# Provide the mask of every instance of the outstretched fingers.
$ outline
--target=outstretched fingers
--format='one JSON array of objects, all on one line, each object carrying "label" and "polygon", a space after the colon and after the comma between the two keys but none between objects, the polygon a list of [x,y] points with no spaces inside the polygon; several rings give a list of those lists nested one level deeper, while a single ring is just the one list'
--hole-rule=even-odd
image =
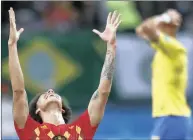
[{"label": "outstretched fingers", "polygon": [[100,36],[101,34],[101,32],[95,29],[91,30],[98,35]]},{"label": "outstretched fingers", "polygon": [[116,19],[117,15],[117,11],[114,11],[111,19],[111,24],[113,24]]},{"label": "outstretched fingers", "polygon": [[107,24],[110,24],[111,22],[112,13],[110,12],[108,15],[107,20]]},{"label": "outstretched fingers", "polygon": [[117,29],[120,24],[122,21],[120,20],[121,16],[122,15],[117,13],[119,12],[115,11],[112,13],[114,14],[110,13],[109,14],[107,20],[107,24],[111,24]]},{"label": "outstretched fingers", "polygon": [[117,29],[121,23],[123,21],[121,20],[115,25],[115,29]]},{"label": "outstretched fingers", "polygon": [[15,14],[12,7],[11,9],[10,7],[9,13],[10,27],[16,29],[15,18]]},{"label": "outstretched fingers", "polygon": [[113,24],[116,28],[117,24],[119,24],[121,15],[122,14],[119,14],[116,18]]},{"label": "outstretched fingers", "polygon": [[10,10],[11,16],[13,20],[14,22],[15,20],[15,14],[13,8],[11,6]]},{"label": "outstretched fingers", "polygon": [[24,28],[20,28],[19,32],[18,30],[19,36],[24,30]]}]

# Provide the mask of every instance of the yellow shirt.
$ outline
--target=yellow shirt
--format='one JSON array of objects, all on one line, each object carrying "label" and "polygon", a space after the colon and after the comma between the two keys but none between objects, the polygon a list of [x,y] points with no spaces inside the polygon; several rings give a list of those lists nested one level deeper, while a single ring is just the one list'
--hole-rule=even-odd
[{"label": "yellow shirt", "polygon": [[174,38],[163,34],[160,34],[159,41],[156,43],[151,43],[151,46],[156,49],[156,53],[152,64],[152,90],[153,112],[153,117],[156,117],[172,115],[181,116],[190,116],[191,114],[190,108],[188,106],[186,99],[187,75],[187,56],[186,51],[182,44]]}]

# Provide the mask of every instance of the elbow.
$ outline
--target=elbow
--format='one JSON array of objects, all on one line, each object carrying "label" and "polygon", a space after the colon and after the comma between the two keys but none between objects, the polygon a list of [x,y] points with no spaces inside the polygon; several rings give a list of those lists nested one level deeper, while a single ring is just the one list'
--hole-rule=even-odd
[{"label": "elbow", "polygon": [[26,91],[22,88],[20,89],[13,89],[13,92],[16,93],[24,93]]},{"label": "elbow", "polygon": [[135,31],[138,36],[142,36],[143,30],[141,26],[140,26],[136,28]]},{"label": "elbow", "polygon": [[100,85],[99,84],[98,91],[102,94],[110,93],[111,91],[111,84],[107,83],[103,83],[104,84]]},{"label": "elbow", "polygon": [[99,93],[99,94],[103,99],[107,100],[110,94],[111,90],[112,89],[98,89]]},{"label": "elbow", "polygon": [[107,86],[108,85],[105,86],[103,85],[98,87],[99,95],[104,98],[104,96],[106,100],[107,99],[111,91],[111,85]]},{"label": "elbow", "polygon": [[136,31],[137,36],[138,36],[143,39],[148,40],[148,36],[147,29],[146,25],[142,25],[138,27],[137,27],[135,31]]},{"label": "elbow", "polygon": [[17,79],[11,79],[11,83],[13,92],[17,93],[21,93],[25,91],[25,88],[23,80]]},{"label": "elbow", "polygon": [[103,96],[104,97],[108,97],[111,91],[112,83],[108,81],[109,82],[104,81],[100,83],[98,88],[99,94]]},{"label": "elbow", "polygon": [[111,91],[112,90],[103,90],[99,92],[103,95],[107,95],[105,94],[109,95]]},{"label": "elbow", "polygon": [[15,97],[18,97],[19,98],[25,94],[25,90],[23,89],[13,89],[13,94],[17,96],[13,96]]}]

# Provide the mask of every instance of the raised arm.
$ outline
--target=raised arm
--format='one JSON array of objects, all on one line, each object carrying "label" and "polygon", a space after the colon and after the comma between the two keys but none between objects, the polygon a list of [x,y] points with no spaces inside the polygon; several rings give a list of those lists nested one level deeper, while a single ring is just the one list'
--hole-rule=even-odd
[{"label": "raised arm", "polygon": [[23,75],[20,64],[18,56],[17,46],[17,42],[21,33],[25,30],[22,27],[18,32],[16,28],[15,18],[15,14],[12,8],[10,8],[9,12],[10,28],[10,32],[8,44],[9,54],[9,70],[12,87],[13,93],[13,116],[14,120],[18,126],[20,128],[24,128],[25,122],[26,122],[29,111],[28,108],[28,104],[27,97],[24,86],[24,80]]},{"label": "raised arm", "polygon": [[93,30],[94,33],[98,34],[100,38],[106,42],[107,42],[107,49],[105,61],[103,66],[101,74],[100,81],[98,88],[93,95],[90,101],[88,108],[89,115],[92,127],[98,125],[102,118],[104,114],[105,106],[107,102],[109,94],[111,90],[113,75],[113,73],[115,68],[115,64],[116,44],[116,31],[118,27],[121,22],[120,18],[120,14],[117,14],[116,10],[113,14],[109,13],[107,20],[107,22],[106,29],[102,33],[96,30]]},{"label": "raised arm", "polygon": [[171,16],[170,16],[167,11],[166,13],[164,13],[160,15],[158,15],[148,18],[141,23],[136,29],[136,31],[137,35],[146,40],[150,41],[154,41],[154,42],[158,41],[159,37],[159,35],[160,29],[158,27],[162,24],[168,24],[172,23],[171,24],[175,23],[176,25],[176,21],[175,20],[173,21]]},{"label": "raised arm", "polygon": [[[158,36],[155,36],[151,37],[148,32],[145,32],[145,30],[147,27],[151,27],[151,30],[155,32],[156,32],[156,28],[155,19],[159,18],[157,17],[159,16],[153,16],[155,17],[151,17],[142,22],[136,29],[136,32],[138,36],[148,41],[154,40],[158,39],[156,37]],[[156,38],[153,38],[154,37]]]},{"label": "raised arm", "polygon": [[[171,57],[178,56],[176,55],[184,52],[185,52],[185,50],[182,46],[182,45],[175,37],[175,32],[178,28],[180,26],[181,20],[181,15],[175,10],[171,9],[166,12],[160,15],[149,18],[136,28],[136,31],[137,35],[144,39],[153,43],[152,45],[153,47],[154,48],[160,50],[166,54],[167,55]],[[174,35],[164,34],[161,29],[163,29],[168,32],[170,32]],[[164,26],[166,27],[167,24],[167,28],[164,29],[163,25]],[[156,44],[157,48],[153,45]],[[160,29],[160,24],[162,27]]]}]

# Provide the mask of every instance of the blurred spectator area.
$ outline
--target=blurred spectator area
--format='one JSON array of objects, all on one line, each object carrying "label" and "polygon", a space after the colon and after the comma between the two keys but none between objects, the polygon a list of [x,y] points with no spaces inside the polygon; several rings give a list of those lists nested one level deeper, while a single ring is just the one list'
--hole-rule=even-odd
[{"label": "blurred spectator area", "polygon": [[182,14],[183,18],[183,23],[182,30],[189,30],[193,31],[193,8],[192,10],[193,5],[193,1],[136,1],[136,5],[143,19],[147,18],[148,17],[152,16],[156,14],[160,14],[164,11],[165,11],[170,8],[175,9],[176,9]]},{"label": "blurred spectator area", "polygon": [[[163,1],[165,2],[159,1],[108,1],[109,2],[103,1],[65,1],[61,2],[55,1],[25,1],[27,2],[21,1],[17,1],[13,2],[9,1],[3,1],[2,4],[2,21],[3,27],[7,27],[8,19],[8,9],[12,6],[16,12],[16,17],[18,25],[25,27],[30,27],[31,31],[42,29],[64,31],[72,29],[87,28],[97,28],[101,27],[104,28],[108,11],[117,10],[122,14],[123,21],[120,27],[120,30],[125,31],[134,31],[133,29],[144,19],[145,19],[156,14],[160,14],[165,11],[169,8],[173,8],[178,10],[183,16],[184,21],[183,23],[182,30],[192,30],[193,17],[191,16],[193,13],[193,1]],[[3,30],[7,28],[3,28]]]},{"label": "blurred spectator area", "polygon": [[31,32],[39,30],[48,30],[67,31],[72,29],[87,28],[98,28],[106,22],[106,18],[107,12],[105,9],[104,2],[96,1],[97,2],[89,1],[65,1],[61,2],[55,1],[33,1],[35,2],[29,1],[30,2],[26,1],[27,2],[21,1],[13,2],[9,1],[5,1],[3,2],[2,3],[2,27],[4,27],[2,32],[5,33],[7,32],[8,24],[8,11],[10,7],[13,7],[15,11],[17,24],[18,25],[28,29],[28,33],[30,30]]}]

